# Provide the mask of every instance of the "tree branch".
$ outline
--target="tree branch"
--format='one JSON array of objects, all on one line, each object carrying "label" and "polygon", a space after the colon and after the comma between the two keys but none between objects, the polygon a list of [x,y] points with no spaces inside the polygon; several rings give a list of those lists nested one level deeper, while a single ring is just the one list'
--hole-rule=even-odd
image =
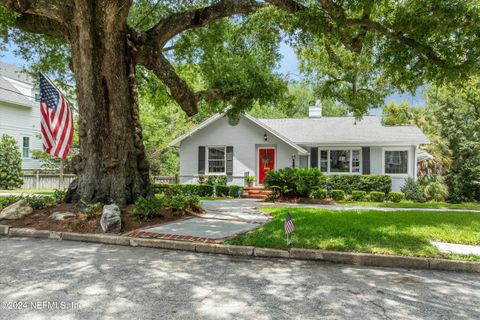
[{"label": "tree branch", "polygon": [[16,19],[15,23],[16,27],[26,32],[41,34],[56,38],[62,39],[68,41],[69,34],[67,29],[62,24],[44,17],[28,14],[23,14]]},{"label": "tree branch", "polygon": [[194,28],[202,27],[215,20],[231,16],[237,14],[249,14],[264,6],[264,4],[259,3],[254,0],[221,0],[212,5],[202,8],[182,12],[174,13],[162,19],[154,26],[146,32],[147,43],[156,43],[158,47],[162,47],[171,39],[182,32]]},{"label": "tree branch", "polygon": [[9,10],[21,14],[28,14],[42,17],[50,19],[61,23],[65,23],[69,21],[72,15],[73,9],[73,4],[72,0],[0,0],[0,5],[2,5]]},{"label": "tree branch", "polygon": [[289,13],[295,13],[309,8],[293,0],[267,0],[265,1],[276,7]]}]

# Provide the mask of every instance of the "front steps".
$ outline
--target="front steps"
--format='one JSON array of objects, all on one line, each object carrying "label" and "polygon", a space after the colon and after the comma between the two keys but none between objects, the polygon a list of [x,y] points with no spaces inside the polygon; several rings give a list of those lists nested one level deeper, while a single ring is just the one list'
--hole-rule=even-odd
[{"label": "front steps", "polygon": [[270,192],[272,191],[266,189],[262,186],[253,186],[251,187],[244,187],[243,196],[243,198],[258,199],[264,199],[273,192]]}]

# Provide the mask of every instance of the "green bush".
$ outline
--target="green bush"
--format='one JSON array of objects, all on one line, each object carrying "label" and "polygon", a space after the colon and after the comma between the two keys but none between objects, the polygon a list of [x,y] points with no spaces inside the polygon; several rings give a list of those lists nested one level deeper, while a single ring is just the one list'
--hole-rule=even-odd
[{"label": "green bush", "polygon": [[66,194],[66,190],[56,189],[55,189],[53,194],[52,197],[57,201],[55,202],[59,203],[63,201],[64,201]]},{"label": "green bush", "polygon": [[392,202],[396,202],[397,203],[402,201],[406,198],[405,197],[404,193],[400,192],[391,192],[387,195],[387,199]]},{"label": "green bush", "polygon": [[308,197],[312,191],[320,185],[322,174],[317,168],[284,168],[279,170],[269,171],[265,179],[264,185],[268,189],[272,190],[275,195],[282,198],[297,197]]},{"label": "green bush", "polygon": [[383,192],[373,191],[369,193],[369,198],[371,202],[384,202],[385,198],[385,193]]},{"label": "green bush", "polygon": [[214,186],[216,192],[216,196],[219,197],[225,197],[229,196],[230,187],[228,186],[221,185],[218,185]]},{"label": "green bush", "polygon": [[387,193],[391,191],[392,181],[391,176],[387,175],[369,175],[337,174],[326,176],[324,183],[332,189],[344,190],[346,194],[351,194],[355,190],[363,191],[367,192],[376,191]]},{"label": "green bush", "polygon": [[227,177],[224,175],[207,175],[205,178],[205,184],[208,185],[212,186],[215,185],[222,186],[226,186],[227,184]]},{"label": "green bush", "polygon": [[4,134],[0,137],[0,189],[4,189],[19,188],[23,184],[21,167],[22,161],[21,154],[18,147],[16,140],[12,137],[8,135]]},{"label": "green bush", "polygon": [[444,181],[444,179],[442,176],[431,174],[433,175],[426,175],[420,178],[419,178],[418,182],[423,189],[423,195],[427,201],[432,201],[443,202],[447,199],[448,195],[448,188]]},{"label": "green bush", "polygon": [[326,189],[316,189],[311,192],[310,197],[314,199],[320,199],[322,200],[326,198],[328,194],[328,193]]},{"label": "green bush", "polygon": [[4,208],[22,199],[24,197],[18,196],[0,196],[0,211]]},{"label": "green bush", "polygon": [[201,197],[211,197],[213,194],[213,186],[204,184],[156,184],[154,188],[155,193],[168,194],[174,194],[195,195]]},{"label": "green bush", "polygon": [[353,191],[352,192],[352,200],[355,201],[365,201],[366,195],[367,195],[366,191],[359,190],[355,190]]},{"label": "green bush", "polygon": [[180,194],[170,195],[166,194],[159,197],[147,197],[149,198],[140,197],[135,203],[132,211],[137,220],[142,220],[144,221],[149,220],[155,217],[162,217],[169,211],[173,213],[179,212],[184,215],[189,208],[196,211],[200,208],[200,201],[198,196],[192,195]]},{"label": "green bush", "polygon": [[332,199],[336,201],[340,201],[345,199],[345,192],[342,190],[332,190],[331,193]]},{"label": "green bush", "polygon": [[[237,197],[241,197],[243,193],[243,187],[241,186],[230,186],[228,195],[231,197],[237,198]],[[240,194],[240,196],[238,195]],[[240,193],[239,192],[240,190]]]},{"label": "green bush", "polygon": [[419,182],[410,177],[409,177],[405,179],[405,183],[402,187],[400,191],[404,193],[406,199],[409,200],[416,202],[425,202],[424,194],[421,186]]}]

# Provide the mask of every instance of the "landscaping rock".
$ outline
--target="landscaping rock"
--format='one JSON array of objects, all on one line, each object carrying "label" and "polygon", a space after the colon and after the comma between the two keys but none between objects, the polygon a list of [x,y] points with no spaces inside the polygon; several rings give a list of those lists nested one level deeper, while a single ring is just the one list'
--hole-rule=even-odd
[{"label": "landscaping rock", "polygon": [[104,233],[105,232],[119,232],[121,228],[121,212],[119,207],[115,204],[110,204],[112,205],[106,205],[104,206],[102,216],[100,222],[101,227]]},{"label": "landscaping rock", "polygon": [[0,220],[4,219],[11,220],[19,219],[24,217],[32,213],[33,211],[32,207],[31,207],[25,199],[23,199],[18,201],[3,209],[0,213]]},{"label": "landscaping rock", "polygon": [[50,215],[49,218],[54,220],[61,221],[65,220],[65,218],[75,217],[75,214],[71,212],[65,211],[67,212],[55,212]]}]

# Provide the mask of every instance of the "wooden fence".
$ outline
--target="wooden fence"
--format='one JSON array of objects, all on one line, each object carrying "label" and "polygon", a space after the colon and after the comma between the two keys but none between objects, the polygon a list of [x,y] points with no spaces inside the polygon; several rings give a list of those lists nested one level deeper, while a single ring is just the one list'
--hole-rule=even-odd
[{"label": "wooden fence", "polygon": [[56,174],[25,174],[23,177],[23,184],[22,189],[46,189],[50,190],[59,189],[64,189],[68,188],[69,184],[77,177],[73,174],[62,174],[64,175]]},{"label": "wooden fence", "polygon": [[[77,176],[73,174],[66,174],[62,175],[58,174],[24,174],[23,179],[23,184],[22,189],[45,189],[49,190],[60,189],[67,189],[69,185]],[[178,176],[154,176],[154,184],[178,184]]]}]

